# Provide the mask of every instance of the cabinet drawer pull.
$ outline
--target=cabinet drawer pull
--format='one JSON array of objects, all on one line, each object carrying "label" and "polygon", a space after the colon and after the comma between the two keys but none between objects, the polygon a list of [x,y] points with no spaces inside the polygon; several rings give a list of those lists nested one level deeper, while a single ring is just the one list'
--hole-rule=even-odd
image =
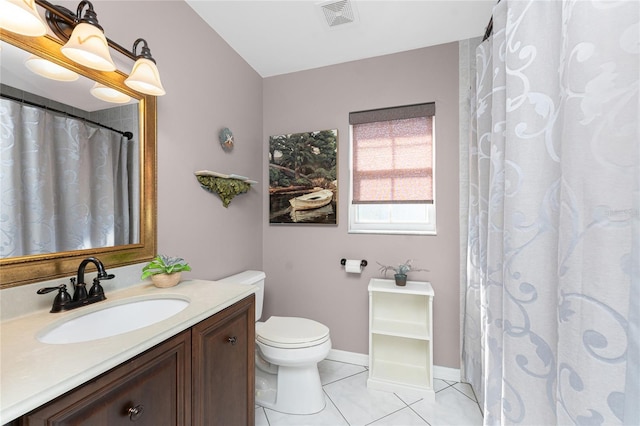
[{"label": "cabinet drawer pull", "polygon": [[228,337],[227,341],[233,345],[235,345],[237,342],[237,337],[235,336],[230,336],[232,337]]},{"label": "cabinet drawer pull", "polygon": [[139,404],[134,407],[129,408],[127,412],[128,416],[129,414],[130,421],[134,422],[138,420],[142,417],[144,410],[144,409],[143,405]]}]

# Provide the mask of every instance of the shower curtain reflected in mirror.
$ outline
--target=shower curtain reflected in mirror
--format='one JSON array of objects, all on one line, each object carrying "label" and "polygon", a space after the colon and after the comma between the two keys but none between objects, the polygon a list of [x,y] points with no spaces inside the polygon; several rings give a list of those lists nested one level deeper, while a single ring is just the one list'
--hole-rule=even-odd
[{"label": "shower curtain reflected in mirror", "polygon": [[467,285],[463,302],[463,372],[482,402],[485,425],[526,424],[534,425],[577,424],[640,424],[640,270],[640,181],[639,78],[640,2],[558,1],[551,2],[502,0],[495,8],[493,36],[481,44],[476,51],[476,87],[470,151],[469,216]]},{"label": "shower curtain reflected in mirror", "polygon": [[0,257],[25,256],[135,243],[137,212],[130,207],[138,204],[130,199],[130,156],[130,142],[119,133],[42,109],[6,99],[0,99]]}]

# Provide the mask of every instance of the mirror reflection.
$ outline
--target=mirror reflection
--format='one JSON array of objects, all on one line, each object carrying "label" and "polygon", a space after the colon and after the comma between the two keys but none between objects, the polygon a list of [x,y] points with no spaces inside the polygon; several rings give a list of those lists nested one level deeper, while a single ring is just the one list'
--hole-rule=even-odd
[{"label": "mirror reflection", "polygon": [[[31,37],[0,30],[0,65],[7,68],[13,47],[17,47],[16,55],[37,55],[80,76],[73,82],[50,81],[28,70],[24,64],[25,56],[18,62],[22,68],[0,70],[0,88],[14,98],[10,113],[9,107],[0,115],[14,116],[9,123],[27,121],[18,127],[20,132],[35,140],[41,136],[36,133],[71,135],[70,147],[63,148],[64,154],[54,153],[52,143],[46,142],[23,150],[18,159],[9,161],[11,139],[5,136],[0,145],[0,163],[19,162],[10,172],[1,171],[0,218],[0,233],[7,234],[0,243],[0,289],[70,276],[76,273],[79,262],[88,257],[99,257],[108,268],[140,263],[156,256],[156,97],[133,90],[124,83],[128,76],[121,71],[101,72],[81,66],[61,54],[62,42],[53,36]],[[83,137],[92,140],[95,134],[109,133],[105,126],[118,131],[109,149],[71,154]],[[61,209],[45,213],[45,201],[26,201],[16,196],[28,191],[45,194],[49,191],[47,202],[57,207],[69,198],[74,202]],[[85,169],[92,173],[108,169],[111,183],[95,183],[96,178],[84,177]],[[17,226],[4,228],[14,204],[22,208]],[[13,124],[1,122],[0,134],[14,133]],[[26,229],[25,223],[43,223],[39,232]],[[76,85],[83,85],[79,92],[88,106],[77,101]],[[128,189],[109,199],[106,194],[118,193],[113,187]],[[40,156],[49,160],[43,165],[31,160]],[[44,248],[49,241],[65,240],[64,245],[54,244]],[[70,231],[57,226],[64,221],[69,222]],[[39,125],[43,120],[50,128],[29,127]],[[44,178],[45,168],[55,171]],[[51,184],[59,185],[57,191],[48,189]],[[97,219],[104,220],[112,223],[103,226]],[[105,96],[109,99],[122,103],[104,102]],[[10,242],[22,238],[22,245]],[[131,139],[122,140],[131,131]],[[129,170],[123,176],[124,164]],[[41,107],[27,104],[32,101]],[[86,211],[98,212],[79,215]]]},{"label": "mirror reflection", "polygon": [[[3,41],[0,47],[2,81],[0,85],[0,145],[2,152],[0,175],[1,210],[0,221],[0,259],[134,244],[140,243],[139,101],[123,93],[65,69],[55,71],[54,80],[32,72],[38,65],[38,57]],[[45,60],[46,68],[55,65]]]}]

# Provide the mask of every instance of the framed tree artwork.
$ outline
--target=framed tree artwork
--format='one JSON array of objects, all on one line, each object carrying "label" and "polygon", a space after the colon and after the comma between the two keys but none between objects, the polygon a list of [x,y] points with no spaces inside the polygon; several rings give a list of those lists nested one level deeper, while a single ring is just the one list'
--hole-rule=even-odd
[{"label": "framed tree artwork", "polygon": [[338,195],[337,172],[337,152],[338,136],[337,129],[270,136],[269,141],[269,193],[270,199],[269,224],[314,224],[337,225],[337,203]]}]

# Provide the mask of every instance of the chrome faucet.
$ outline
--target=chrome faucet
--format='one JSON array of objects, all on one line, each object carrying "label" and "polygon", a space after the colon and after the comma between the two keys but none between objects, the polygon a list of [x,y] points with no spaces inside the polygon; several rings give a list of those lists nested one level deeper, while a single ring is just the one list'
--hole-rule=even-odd
[{"label": "chrome faucet", "polygon": [[[70,281],[74,288],[73,299],[68,293],[64,284],[54,287],[48,287],[37,290],[37,294],[45,294],[53,291],[58,290],[58,294],[54,299],[51,312],[57,312],[74,309],[78,307],[101,301],[106,299],[103,289],[99,281],[115,278],[115,274],[108,274],[105,269],[101,261],[94,257],[90,257],[83,260],[80,265],[77,272],[77,278],[71,278]],[[98,275],[94,278],[92,287],[87,294],[86,283],[84,283],[84,276],[85,268],[90,263],[94,263],[98,271]]]}]

